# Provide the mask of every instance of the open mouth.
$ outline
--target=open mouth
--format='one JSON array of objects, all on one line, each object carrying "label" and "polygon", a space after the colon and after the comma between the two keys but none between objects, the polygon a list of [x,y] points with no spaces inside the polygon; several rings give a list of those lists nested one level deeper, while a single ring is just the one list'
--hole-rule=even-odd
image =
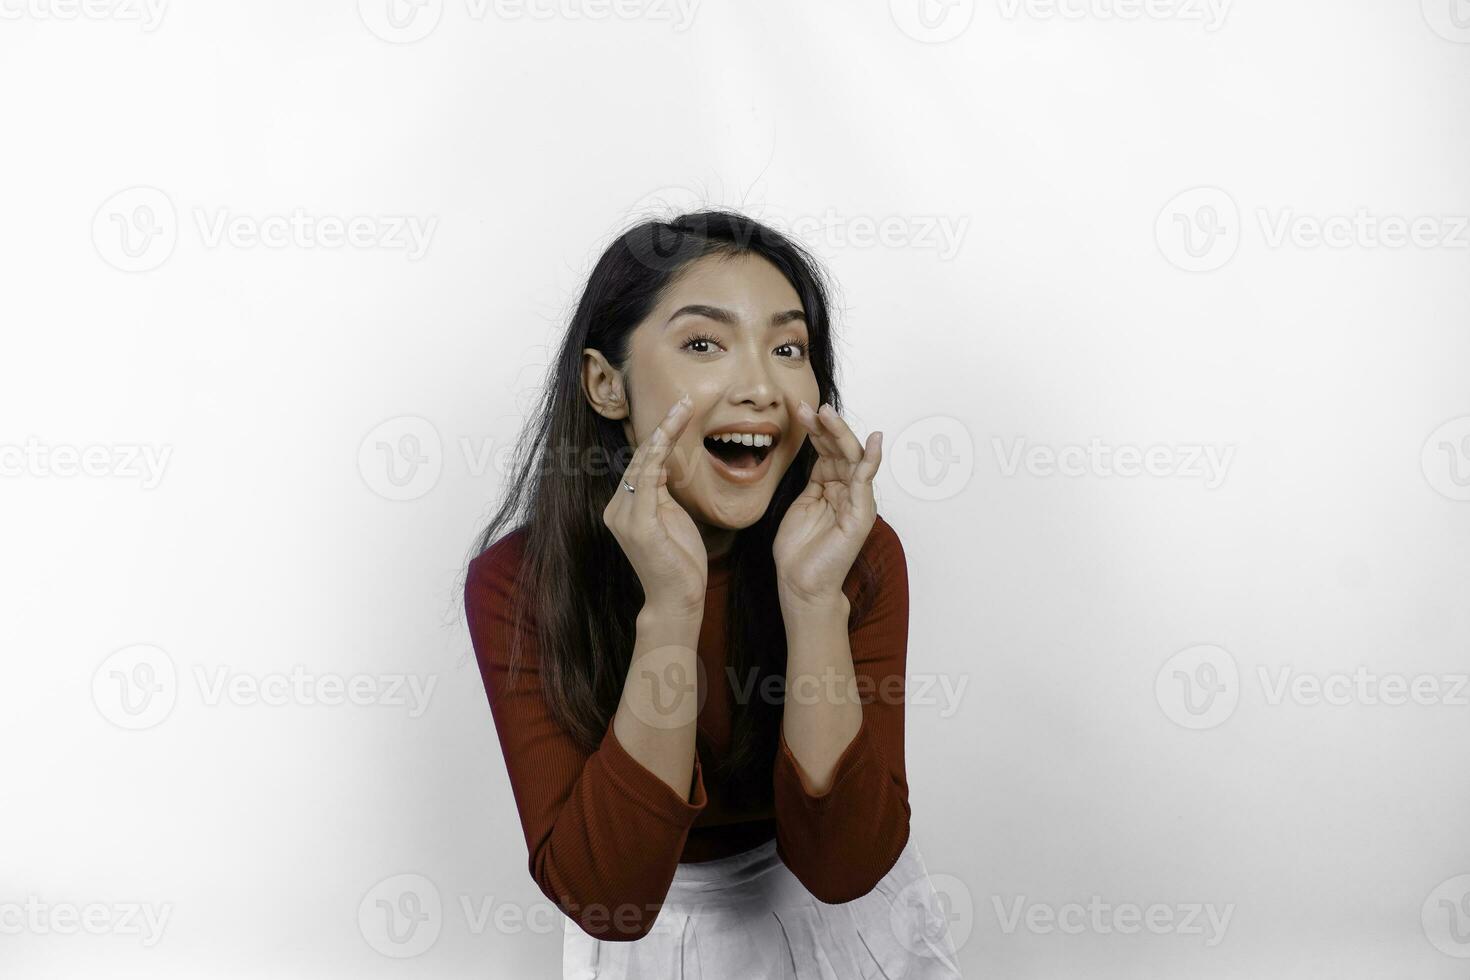
[{"label": "open mouth", "polygon": [[773,447],[747,446],[737,442],[727,442],[708,436],[704,441],[705,449],[730,468],[735,470],[754,469],[760,466]]},{"label": "open mouth", "polygon": [[747,446],[736,440],[728,441],[713,437],[705,437],[704,445],[711,458],[714,469],[728,480],[739,483],[759,480],[768,468],[767,462],[779,439],[778,435],[770,446],[757,445]]}]

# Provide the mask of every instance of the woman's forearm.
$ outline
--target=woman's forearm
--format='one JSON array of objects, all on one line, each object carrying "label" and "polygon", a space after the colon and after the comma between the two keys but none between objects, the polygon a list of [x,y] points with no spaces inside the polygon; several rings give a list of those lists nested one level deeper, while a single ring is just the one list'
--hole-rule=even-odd
[{"label": "woman's forearm", "polygon": [[681,800],[689,801],[692,788],[699,703],[697,645],[704,611],[689,613],[664,611],[646,607],[638,614],[633,656],[613,724],[615,736],[627,753],[671,787]]},{"label": "woman's forearm", "polygon": [[786,699],[783,714],[783,734],[798,765],[798,771],[809,792],[819,796],[829,788],[835,765],[861,727],[863,710],[857,695],[848,631],[849,601],[841,593],[829,600],[781,599],[787,639]]}]

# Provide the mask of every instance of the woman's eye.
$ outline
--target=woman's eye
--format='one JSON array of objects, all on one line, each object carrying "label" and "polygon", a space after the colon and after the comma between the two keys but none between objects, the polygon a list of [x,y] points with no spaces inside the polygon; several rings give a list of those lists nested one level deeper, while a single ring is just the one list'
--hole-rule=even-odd
[{"label": "woman's eye", "polygon": [[783,349],[790,348],[800,351],[800,357],[790,359],[804,359],[808,353],[808,345],[801,342],[789,342],[777,348],[778,351]]},{"label": "woman's eye", "polygon": [[[685,341],[680,349],[688,349],[697,344],[717,344],[718,342],[715,338],[704,335],[696,335]],[[710,353],[706,350],[696,350],[695,353]]]}]

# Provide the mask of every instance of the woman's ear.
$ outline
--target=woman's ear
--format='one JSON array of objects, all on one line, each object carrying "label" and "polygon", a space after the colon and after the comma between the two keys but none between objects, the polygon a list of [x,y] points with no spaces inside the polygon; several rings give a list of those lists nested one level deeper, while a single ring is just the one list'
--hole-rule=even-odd
[{"label": "woman's ear", "polygon": [[609,363],[601,352],[592,348],[583,348],[582,378],[584,393],[595,411],[606,418],[615,420],[627,418],[629,413],[621,373]]}]

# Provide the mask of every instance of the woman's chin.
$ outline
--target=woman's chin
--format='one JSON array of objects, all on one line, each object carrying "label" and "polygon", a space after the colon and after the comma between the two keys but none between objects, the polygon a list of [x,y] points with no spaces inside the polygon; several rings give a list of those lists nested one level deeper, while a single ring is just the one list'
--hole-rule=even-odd
[{"label": "woman's chin", "polygon": [[792,461],[780,457],[772,456],[767,458],[753,479],[732,480],[720,472],[715,460],[704,460],[705,465],[694,472],[694,478],[675,492],[674,483],[670,483],[670,491],[678,502],[697,520],[710,527],[737,531],[754,525],[766,515],[781,477]]},{"label": "woman's chin", "polygon": [[682,503],[687,511],[706,526],[727,530],[738,531],[754,525],[765,515],[770,503],[770,493],[760,494],[745,492],[725,495],[700,493],[697,499]]}]

